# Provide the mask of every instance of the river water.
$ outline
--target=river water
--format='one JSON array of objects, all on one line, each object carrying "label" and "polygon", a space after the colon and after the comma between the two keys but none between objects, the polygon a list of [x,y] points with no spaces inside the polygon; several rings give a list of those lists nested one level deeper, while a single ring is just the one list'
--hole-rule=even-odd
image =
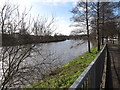
[{"label": "river water", "polygon": [[[59,59],[58,60],[64,64],[67,63],[72,60],[81,55],[87,51],[87,42],[82,40],[65,40],[67,41],[57,42],[44,44],[39,48],[42,48],[41,53],[42,51],[43,56],[45,56],[49,54],[53,54],[54,59],[55,57]],[[39,55],[38,58],[40,58]]]},{"label": "river water", "polygon": [[[26,85],[30,84],[39,79],[43,78],[44,74],[45,74],[52,70],[62,66],[63,65],[67,63],[81,55],[87,51],[87,41],[81,40],[68,40],[59,42],[44,43],[36,44],[32,50],[31,52],[30,50],[28,57],[20,64],[21,70],[20,68],[19,73],[17,73],[14,80],[17,80],[18,76],[20,80],[20,81],[18,80],[19,84],[24,83],[24,85]],[[6,49],[7,52],[5,52],[6,57],[6,61],[7,63],[7,58],[9,58],[15,57],[14,58],[19,60],[20,55],[24,54],[28,49],[31,45],[25,45],[25,47],[19,47],[18,46],[14,48],[14,46],[13,45],[12,50],[10,47]],[[9,55],[11,56],[7,57],[7,55],[8,51],[9,53],[13,50],[14,53],[16,49],[18,49],[19,50],[18,54],[15,53],[15,56],[13,55]],[[18,62],[15,60],[16,64]],[[27,46],[27,50],[26,48]],[[4,64],[6,65],[8,64]],[[11,83],[13,83],[12,81]],[[11,50],[8,50],[9,49]],[[22,78],[23,77],[25,78]],[[19,49],[20,48],[20,50]]]},{"label": "river water", "polygon": [[40,50],[40,54],[39,54],[35,52],[32,53],[32,57],[26,58],[30,61],[29,62],[33,60],[34,59],[36,61],[43,62],[43,60],[50,62],[52,60],[54,60],[54,63],[57,65],[63,65],[67,63],[81,55],[86,52],[88,48],[87,47],[87,41],[81,40],[65,40],[67,41],[57,42],[47,43],[37,44],[36,47],[39,52]]}]

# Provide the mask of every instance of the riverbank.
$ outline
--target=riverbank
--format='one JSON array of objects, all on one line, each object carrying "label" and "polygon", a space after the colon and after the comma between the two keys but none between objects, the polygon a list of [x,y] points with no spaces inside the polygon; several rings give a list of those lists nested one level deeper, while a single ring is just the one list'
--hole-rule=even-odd
[{"label": "riverbank", "polygon": [[13,33],[15,34],[3,34],[1,35],[0,33],[0,37],[2,37],[2,46],[13,46],[18,45],[33,44],[43,43],[58,42],[68,40],[78,40],[85,39],[86,41],[86,35],[80,35],[72,36],[58,35],[53,36],[45,35],[47,36],[42,36],[28,35],[30,34],[26,35],[22,35],[18,33]]},{"label": "riverbank", "polygon": [[34,83],[33,84],[33,85],[26,87],[29,88],[69,88],[73,83],[80,75],[84,70],[94,59],[98,54],[100,52],[96,51],[97,49],[98,48],[94,48],[90,50],[93,52],[91,53],[89,53],[87,52],[81,56],[62,66],[62,67],[50,72],[49,74],[44,77],[45,78]]},{"label": "riverbank", "polygon": [[27,35],[13,34],[14,35],[3,34],[2,37],[2,46],[11,46],[20,45],[31,44],[46,43],[55,42],[64,41],[68,39],[68,37],[66,36],[41,36]]}]

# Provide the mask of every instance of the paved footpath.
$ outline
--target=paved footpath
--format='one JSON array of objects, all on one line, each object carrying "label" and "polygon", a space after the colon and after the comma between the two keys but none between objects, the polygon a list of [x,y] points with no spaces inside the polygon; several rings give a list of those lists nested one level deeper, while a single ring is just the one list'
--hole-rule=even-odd
[{"label": "paved footpath", "polygon": [[108,44],[108,52],[109,52],[108,56],[108,60],[107,64],[108,64],[107,68],[106,83],[106,88],[119,88],[120,90],[120,45],[114,45],[110,44],[109,46]]}]

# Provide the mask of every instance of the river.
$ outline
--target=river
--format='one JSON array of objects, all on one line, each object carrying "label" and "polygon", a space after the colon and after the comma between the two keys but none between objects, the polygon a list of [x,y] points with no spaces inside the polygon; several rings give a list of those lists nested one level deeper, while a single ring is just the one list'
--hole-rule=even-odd
[{"label": "river", "polygon": [[34,58],[34,60],[39,62],[43,62],[44,58],[46,62],[51,62],[49,61],[54,60],[54,64],[59,65],[57,66],[61,65],[60,66],[65,64],[76,58],[86,52],[88,48],[87,47],[87,41],[81,40],[67,40],[65,41],[57,42],[47,43],[37,44],[36,47],[38,50],[39,52],[40,50],[40,54],[39,54],[35,52],[32,53],[32,57],[26,58],[30,61],[29,62],[33,60]]},{"label": "river", "polygon": [[[58,60],[64,64],[67,63],[72,60],[81,55],[87,51],[87,42],[82,40],[65,40],[67,41],[57,42],[52,43],[48,43],[41,45],[40,49],[41,48],[42,48],[41,51],[44,57],[45,56],[49,54],[53,54],[53,58],[56,58],[54,57],[58,58]],[[39,56],[37,57],[39,61],[39,58],[42,58]]]},{"label": "river", "polygon": [[[25,60],[21,63],[20,64],[20,69],[17,71],[20,73],[17,73],[14,80],[20,79],[20,81],[18,80],[19,84],[20,85],[24,83],[23,87],[25,85],[27,85],[33,83],[33,82],[42,78],[44,78],[44,75],[50,71],[52,71],[54,69],[58,68],[74,59],[81,55],[87,51],[87,41],[81,40],[67,40],[65,41],[57,42],[45,43],[35,44],[31,51],[29,51],[29,53],[27,53]],[[24,53],[28,52],[27,50],[30,49],[32,45],[26,45],[24,46],[12,46],[12,50],[10,47],[8,49],[7,47],[5,48],[7,52],[4,52],[7,54],[4,54],[6,58],[6,62],[7,62],[8,62],[8,58],[12,60],[13,60],[13,56],[15,60],[11,62],[17,62],[22,57],[23,59],[23,55],[25,57]],[[11,52],[18,52],[14,54],[16,55],[10,55],[9,57],[9,53],[13,53]],[[5,63],[6,67],[8,65]],[[13,66],[16,64],[14,63],[13,65]],[[18,51],[15,50],[19,49],[18,50]],[[1,69],[2,71],[2,66]],[[16,67],[12,67],[14,68]],[[12,81],[11,83],[13,83]],[[20,56],[21,54],[21,57]],[[5,69],[6,71],[6,68]]]}]

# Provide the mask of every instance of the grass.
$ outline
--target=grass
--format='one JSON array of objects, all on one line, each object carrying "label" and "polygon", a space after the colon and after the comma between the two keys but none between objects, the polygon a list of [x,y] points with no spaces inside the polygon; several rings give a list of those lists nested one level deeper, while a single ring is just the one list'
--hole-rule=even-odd
[{"label": "grass", "polygon": [[45,76],[45,78],[36,82],[32,85],[27,87],[28,88],[69,88],[76,80],[81,74],[84,70],[94,59],[98,54],[100,52],[96,51],[97,49],[98,48],[93,48],[91,49],[92,53],[89,53],[87,52],[81,56],[62,66],[62,67],[55,70],[50,73],[48,74],[50,75]]}]

